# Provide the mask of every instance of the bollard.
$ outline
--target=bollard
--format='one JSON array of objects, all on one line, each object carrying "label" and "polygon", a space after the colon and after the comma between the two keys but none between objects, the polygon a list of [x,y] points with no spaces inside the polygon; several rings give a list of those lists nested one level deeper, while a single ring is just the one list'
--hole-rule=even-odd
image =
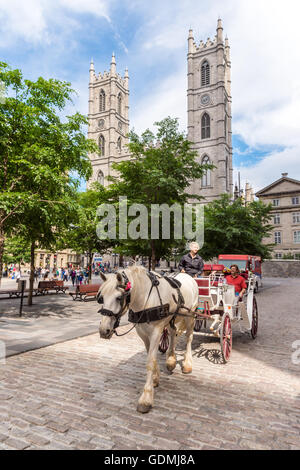
[{"label": "bollard", "polygon": [[26,284],[26,280],[21,280],[19,281],[21,285],[21,297],[20,308],[19,315],[21,318],[22,314],[23,302],[25,286]]}]

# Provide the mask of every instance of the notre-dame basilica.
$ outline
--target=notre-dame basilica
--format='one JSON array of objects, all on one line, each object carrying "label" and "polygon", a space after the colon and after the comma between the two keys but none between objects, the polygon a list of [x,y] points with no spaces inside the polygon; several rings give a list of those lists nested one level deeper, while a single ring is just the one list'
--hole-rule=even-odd
[{"label": "notre-dame basilica", "polygon": [[[204,196],[204,203],[215,199],[222,193],[233,193],[232,169],[231,88],[231,73],[230,50],[228,39],[223,40],[223,26],[219,18],[217,28],[217,33],[213,39],[208,38],[206,42],[200,41],[199,46],[195,43],[192,29],[189,31],[187,60],[188,64],[187,97],[188,127],[187,132],[188,138],[198,152],[200,163],[213,163],[216,169],[206,172],[202,179],[193,181],[190,189],[192,193],[196,193]],[[117,73],[115,56],[113,55],[109,71],[97,75],[92,61],[90,67],[89,94],[89,126],[88,135],[90,139],[95,139],[99,147],[99,152],[90,155],[93,168],[93,176],[89,182],[98,181],[103,184],[107,184],[106,177],[112,173],[111,163],[131,158],[125,145],[128,141],[127,136],[129,129],[129,82],[128,69],[123,77]]]}]

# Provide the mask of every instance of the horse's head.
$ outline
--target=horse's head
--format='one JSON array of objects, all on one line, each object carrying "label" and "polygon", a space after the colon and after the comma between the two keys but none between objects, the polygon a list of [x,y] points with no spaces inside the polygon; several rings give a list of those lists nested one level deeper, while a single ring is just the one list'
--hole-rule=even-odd
[{"label": "horse's head", "polygon": [[100,337],[106,339],[110,339],[118,326],[121,318],[127,312],[130,299],[131,284],[124,272],[123,274],[119,273],[106,276],[101,273],[101,276],[104,282],[101,286],[97,295],[97,299],[98,303],[102,304],[102,309],[100,310],[101,318],[99,329]]}]

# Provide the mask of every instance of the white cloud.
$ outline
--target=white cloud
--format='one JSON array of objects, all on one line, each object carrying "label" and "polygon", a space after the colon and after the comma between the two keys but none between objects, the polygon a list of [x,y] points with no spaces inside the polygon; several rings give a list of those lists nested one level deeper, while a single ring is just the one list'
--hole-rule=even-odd
[{"label": "white cloud", "polygon": [[241,174],[241,182],[242,188],[248,180],[256,192],[281,177],[282,173],[288,172],[290,178],[300,179],[299,168],[299,147],[291,147],[279,152],[274,152],[264,158],[254,165],[250,166],[241,166],[235,168],[235,181],[239,180],[237,177],[239,170]]},{"label": "white cloud", "polygon": [[14,44],[19,40],[24,40],[29,43],[36,44],[49,43],[55,40],[57,32],[53,26],[59,26],[62,36],[66,30],[72,31],[78,25],[75,19],[70,18],[70,12],[78,14],[88,13],[94,16],[104,18],[110,23],[109,10],[109,0],[53,0],[50,2],[46,0],[0,0],[0,20],[1,46],[2,47]]}]

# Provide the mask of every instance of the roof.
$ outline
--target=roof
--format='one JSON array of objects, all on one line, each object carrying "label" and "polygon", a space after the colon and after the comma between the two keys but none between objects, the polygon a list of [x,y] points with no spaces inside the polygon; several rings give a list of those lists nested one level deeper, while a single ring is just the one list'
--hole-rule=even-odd
[{"label": "roof", "polygon": [[258,197],[262,195],[278,185],[285,181],[298,185],[300,190],[300,181],[298,180],[293,179],[286,176],[284,176],[279,179],[262,189],[255,194]]}]

